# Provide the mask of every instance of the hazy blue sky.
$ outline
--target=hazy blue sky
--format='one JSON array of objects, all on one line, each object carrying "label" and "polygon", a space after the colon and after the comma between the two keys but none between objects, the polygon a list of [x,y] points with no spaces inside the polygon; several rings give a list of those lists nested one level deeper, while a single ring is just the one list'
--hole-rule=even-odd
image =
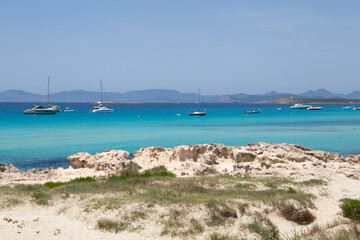
[{"label": "hazy blue sky", "polygon": [[280,0],[238,0],[234,1],[218,0],[176,0],[158,1],[154,0],[104,1],[61,0],[57,1],[1,0],[0,5],[0,55],[1,77],[0,91],[11,89],[20,89],[37,93],[45,93],[47,76],[52,78],[51,92],[77,89],[98,90],[100,78],[104,81],[106,90],[123,92],[131,90],[161,88],[179,90],[185,92],[196,92],[199,87],[203,94],[248,93],[264,93],[272,90],[297,93],[312,89],[325,88],[331,91],[345,93],[360,89],[360,0],[309,0]]}]

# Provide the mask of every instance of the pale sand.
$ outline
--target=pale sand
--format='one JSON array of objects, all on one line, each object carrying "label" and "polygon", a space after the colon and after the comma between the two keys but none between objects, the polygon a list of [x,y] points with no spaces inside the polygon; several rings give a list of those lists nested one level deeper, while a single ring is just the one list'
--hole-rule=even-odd
[{"label": "pale sand", "polygon": [[[276,176],[290,178],[296,181],[315,179],[323,179],[327,181],[327,185],[311,187],[303,187],[302,190],[313,194],[317,197],[314,201],[315,208],[309,210],[317,217],[311,225],[302,226],[289,221],[280,216],[277,211],[271,211],[271,207],[260,203],[250,203],[250,212],[245,216],[239,216],[232,225],[213,228],[206,227],[205,232],[188,239],[208,239],[210,233],[217,232],[236,235],[249,239],[258,239],[258,236],[240,227],[252,221],[251,213],[260,212],[274,223],[283,235],[290,236],[295,232],[306,231],[316,224],[323,227],[336,221],[347,223],[347,219],[342,216],[338,201],[343,198],[360,198],[360,183],[357,179],[360,175],[359,156],[344,158],[339,155],[333,155],[324,152],[314,151],[293,145],[283,144],[261,144],[237,147],[226,147],[222,145],[196,145],[192,148],[185,146],[172,149],[151,148],[143,149],[136,153],[134,161],[144,169],[148,169],[155,166],[164,165],[179,176],[187,176],[206,175],[205,168],[210,167],[223,174],[240,175],[245,174],[256,177]],[[190,208],[183,206],[156,206],[151,211],[151,217],[134,223],[134,226],[141,225],[143,229],[135,232],[122,231],[117,234],[101,231],[96,226],[96,220],[105,217],[119,218],[127,212],[147,208],[136,204],[127,204],[119,210],[111,210],[107,211],[99,210],[88,212],[83,211],[86,200],[73,196],[65,200],[61,199],[52,200],[49,206],[39,206],[34,203],[29,203],[11,208],[2,208],[0,214],[0,239],[170,239],[169,235],[161,236],[162,226],[162,215],[175,207],[187,209],[187,220],[192,217],[201,219],[206,210],[200,206]],[[1,176],[1,184],[5,185],[41,183],[48,181],[67,181],[74,178],[88,176],[102,177],[117,173],[130,163],[123,151],[118,154],[117,152],[107,152],[99,155],[95,158],[88,156],[81,162],[77,160],[81,167],[77,169],[72,168],[53,170],[42,175],[37,172],[32,174],[18,173],[14,169],[9,173],[3,172]],[[240,160],[249,154],[253,154],[255,160],[251,162],[244,162]],[[273,165],[268,169],[261,166],[262,161]],[[182,237],[176,236],[172,239],[182,239]],[[266,214],[264,209],[270,209]],[[284,159],[284,163],[277,162]]]}]

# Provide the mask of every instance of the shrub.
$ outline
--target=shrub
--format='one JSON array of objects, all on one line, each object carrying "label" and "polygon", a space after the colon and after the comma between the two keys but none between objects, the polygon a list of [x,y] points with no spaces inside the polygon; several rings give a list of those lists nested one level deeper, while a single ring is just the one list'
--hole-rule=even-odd
[{"label": "shrub", "polygon": [[303,225],[307,225],[311,223],[315,220],[315,216],[307,209],[297,209],[295,206],[291,205],[285,205],[280,211],[282,216],[289,221],[292,221],[299,224]]},{"label": "shrub", "polygon": [[275,227],[271,226],[272,227],[266,227],[262,226],[262,224],[256,221],[247,225],[249,230],[258,234],[261,236],[261,239],[266,240],[277,240],[279,239],[278,235],[278,231]]},{"label": "shrub", "polygon": [[143,173],[138,173],[138,171],[136,170],[128,170],[128,169],[123,171],[120,176],[114,176],[110,177],[107,181],[109,182],[112,181],[122,181],[134,178],[141,178],[160,177],[175,177],[176,175],[172,173],[167,171],[167,170],[164,166],[160,166],[149,170],[147,170]]},{"label": "shrub", "polygon": [[40,192],[34,192],[32,195],[32,196],[35,200],[37,204],[42,205],[47,205],[49,200],[51,199],[51,194],[43,191],[38,191]]},{"label": "shrub", "polygon": [[262,169],[265,165],[266,169],[269,169],[271,166],[271,164],[268,164],[264,162],[262,162],[261,165]]},{"label": "shrub", "polygon": [[215,200],[210,200],[206,205],[210,212],[210,219],[207,223],[208,226],[216,226],[223,225],[227,219],[232,218],[237,218],[237,216],[236,211],[225,204],[219,202]]},{"label": "shrub", "polygon": [[104,218],[97,220],[97,222],[98,228],[101,229],[112,232],[113,230],[115,233],[120,232],[126,230],[129,226],[130,224],[127,222],[119,222]]},{"label": "shrub", "polygon": [[360,219],[360,201],[356,199],[350,199],[346,198],[339,201],[341,202],[340,207],[341,208],[343,212],[343,216],[350,219],[355,221],[359,221]]}]

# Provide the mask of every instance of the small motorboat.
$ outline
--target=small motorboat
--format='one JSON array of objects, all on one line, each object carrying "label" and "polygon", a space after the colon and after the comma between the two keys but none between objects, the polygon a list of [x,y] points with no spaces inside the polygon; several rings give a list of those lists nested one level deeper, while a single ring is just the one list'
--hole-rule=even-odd
[{"label": "small motorboat", "polygon": [[352,109],[354,110],[360,110],[360,107],[357,106]]},{"label": "small motorboat", "polygon": [[316,106],[311,106],[306,109],[308,110],[322,110],[322,107]]},{"label": "small motorboat", "polygon": [[353,106],[342,106],[342,109],[349,109],[353,108]]},{"label": "small motorboat", "polygon": [[73,109],[69,109],[71,108],[67,107],[62,111],[65,112],[73,112],[75,110]]},{"label": "small motorboat", "polygon": [[204,111],[200,109],[196,110],[194,110],[189,112],[189,115],[192,116],[205,116],[206,115],[206,111]]},{"label": "small motorboat", "polygon": [[261,110],[259,109],[257,110],[249,110],[245,111],[245,114],[250,114],[261,113]]},{"label": "small motorboat", "polygon": [[294,104],[294,105],[289,108],[292,109],[307,109],[311,106],[310,105],[298,104]]}]

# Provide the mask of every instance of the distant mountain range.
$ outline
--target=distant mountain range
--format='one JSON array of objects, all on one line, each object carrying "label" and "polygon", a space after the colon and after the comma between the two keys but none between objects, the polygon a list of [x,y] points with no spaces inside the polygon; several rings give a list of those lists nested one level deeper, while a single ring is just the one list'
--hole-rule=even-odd
[{"label": "distant mountain range", "polygon": [[[315,91],[311,90],[300,94],[284,93],[279,93],[275,91],[272,91],[262,95],[254,95],[242,93],[226,95],[204,95],[201,97],[203,102],[260,102],[273,101],[280,98],[289,98],[322,99],[360,99],[360,91],[355,91],[348,94],[344,94],[332,93],[324,89],[320,89]],[[198,101],[198,93],[184,93],[174,90],[152,89],[150,90],[145,90],[131,91],[123,93],[109,92],[105,95],[105,101],[120,102],[155,102],[159,103],[194,102]],[[95,102],[100,100],[100,93],[98,92],[79,90],[75,90],[71,91],[64,91],[51,94],[50,97],[51,102]],[[42,102],[46,96],[31,93],[19,90],[8,90],[0,93],[0,102]]]}]

